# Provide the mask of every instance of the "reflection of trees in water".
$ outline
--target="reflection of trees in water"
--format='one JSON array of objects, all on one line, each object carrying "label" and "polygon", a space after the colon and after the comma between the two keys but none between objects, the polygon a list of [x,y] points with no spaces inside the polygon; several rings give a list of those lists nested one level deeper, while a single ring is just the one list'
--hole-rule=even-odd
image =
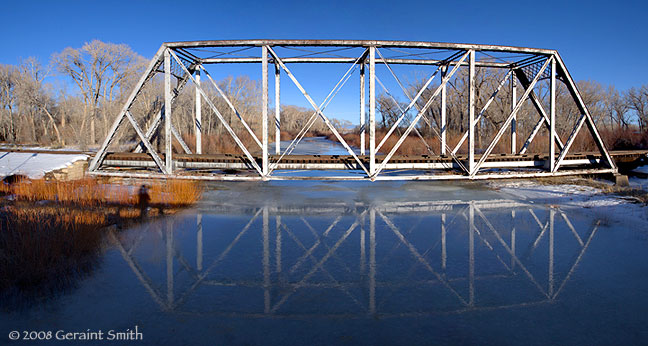
[{"label": "reflection of trees in water", "polygon": [[[147,234],[141,231],[135,240],[125,243],[111,232],[111,238],[142,285],[162,310],[181,313],[257,317],[300,316],[304,317],[413,316],[434,313],[458,313],[467,311],[500,309],[550,303],[556,300],[573,274],[597,231],[599,222],[586,229],[577,230],[565,212],[558,208],[545,209],[509,201],[468,202],[448,201],[396,204],[283,208],[269,206],[254,209],[249,220],[228,243],[218,243],[222,250],[216,253],[203,248],[203,215],[199,214],[195,224],[184,222],[175,230],[173,219],[168,219],[165,227],[157,227],[156,239],[162,239],[165,255],[166,283],[159,283],[138,264],[137,248]],[[249,311],[249,301],[241,302],[221,296],[220,289],[241,290],[251,300],[260,302],[256,309]],[[192,245],[187,252],[186,241],[174,239],[195,231],[195,254]],[[564,243],[577,244],[570,248],[560,248],[561,253],[556,252],[556,231]],[[416,306],[417,299],[438,301],[440,306]],[[221,220],[207,224],[211,232],[224,230]],[[258,236],[262,245],[260,253],[247,241]],[[499,272],[483,272],[486,261],[496,264]],[[217,213],[224,216],[241,212],[225,208]],[[249,278],[250,263],[259,263],[252,270],[261,272]],[[482,297],[494,294],[503,298],[492,302]],[[421,228],[428,232],[424,239],[415,230]],[[204,300],[206,290],[211,290],[210,299]],[[210,240],[218,233],[209,233]],[[542,255],[541,266],[536,259]],[[211,254],[206,262],[204,254]],[[518,299],[522,292],[525,299]]]}]

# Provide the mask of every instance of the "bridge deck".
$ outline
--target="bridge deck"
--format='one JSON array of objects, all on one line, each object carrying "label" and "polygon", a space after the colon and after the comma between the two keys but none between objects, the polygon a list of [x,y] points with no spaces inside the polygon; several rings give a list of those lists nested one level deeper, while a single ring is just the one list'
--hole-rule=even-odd
[{"label": "bridge deck", "polygon": [[[331,170],[362,169],[351,155],[287,155],[278,162],[280,156],[271,154],[270,159],[271,164],[277,163],[277,169]],[[177,168],[201,169],[252,169],[250,163],[245,155],[227,154],[174,154],[173,159]],[[402,155],[392,157],[386,165],[384,169],[451,169],[460,167],[451,156],[435,155]],[[489,156],[482,167],[487,168],[530,167],[543,167],[549,156],[538,154],[529,154],[521,155],[501,154]],[[116,153],[108,153],[103,164],[107,167],[155,167],[155,163],[147,153]],[[610,152],[616,163],[623,168],[631,168],[645,162],[648,157],[648,150],[624,150]],[[566,155],[564,166],[580,166],[598,164],[602,158],[599,152],[584,152]],[[358,156],[361,162],[368,167],[369,163],[369,156]],[[377,154],[376,163],[381,164],[386,156]],[[458,155],[459,162],[467,160],[467,155]],[[254,156],[257,163],[261,164],[261,156]],[[475,159],[479,160],[481,155],[477,154]]]}]

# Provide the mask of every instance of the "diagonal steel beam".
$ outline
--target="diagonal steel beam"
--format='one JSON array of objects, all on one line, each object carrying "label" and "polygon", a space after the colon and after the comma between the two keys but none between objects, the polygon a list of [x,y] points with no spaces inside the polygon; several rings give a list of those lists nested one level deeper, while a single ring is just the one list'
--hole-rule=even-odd
[{"label": "diagonal steel beam", "polygon": [[230,135],[232,136],[236,143],[239,147],[244,153],[250,162],[250,163],[257,171],[263,177],[263,172],[252,155],[241,141],[233,130],[225,120],[221,113],[218,110],[205,91],[202,85],[197,84],[193,76],[192,76],[184,65],[173,51],[174,50],[169,50],[171,55],[182,68],[188,74],[192,81],[196,86],[201,95],[211,108],[214,112]]},{"label": "diagonal steel beam", "polygon": [[[391,127],[387,133],[380,142],[376,148],[378,152],[383,145],[395,130],[405,117],[406,113],[415,106],[418,110],[416,103],[423,93],[441,70],[441,66],[437,67],[437,68],[431,75],[413,98],[407,92],[388,64],[384,62],[384,58],[378,49],[375,51],[383,58],[383,62],[397,82],[401,87],[410,101],[410,102],[404,110],[401,110],[401,113],[397,120]],[[394,98],[394,102],[400,107]],[[383,84],[383,88],[385,88]]]},{"label": "diagonal steel beam", "polygon": [[[550,130],[550,121],[549,117],[544,109],[541,101],[537,95],[533,90],[529,97],[541,117],[540,119],[527,139],[523,147],[520,151],[520,154],[524,154],[528,149],[529,146],[539,131],[540,127],[544,124]],[[515,74],[518,79],[522,85],[525,89],[531,84],[527,77],[521,69],[517,69]],[[564,146],[557,132],[554,137],[556,143],[561,150]]]},{"label": "diagonal steel beam", "polygon": [[[475,119],[476,123],[480,121],[483,115],[494,100],[496,96],[505,83],[512,72],[510,70],[500,82],[498,86],[484,105],[480,111]],[[469,134],[468,131],[465,131],[462,137],[454,148],[451,153],[455,154],[468,137]]]},{"label": "diagonal steel beam", "polygon": [[307,100],[319,115],[338,140],[355,160],[358,164],[365,172],[369,176],[370,174],[364,164],[350,147],[344,139],[335,128],[330,121],[324,114],[318,105],[317,105],[292,73],[278,56],[270,46],[266,47],[275,60],[281,67],[285,71],[288,76],[302,93]]},{"label": "diagonal steel beam", "polygon": [[418,113],[414,120],[412,121],[407,129],[400,138],[382,162],[380,166],[376,170],[372,176],[374,178],[382,171],[388,162],[395,153],[396,152],[424,114],[431,105],[434,100],[439,94],[444,86],[449,82],[450,78],[454,75],[461,65],[465,59],[471,54],[469,50],[462,57],[459,61],[454,67],[449,74],[448,74],[443,78],[441,83],[436,89],[427,102],[421,109]]},{"label": "diagonal steel beam", "polygon": [[167,174],[167,170],[164,164],[161,159],[157,153],[153,148],[151,144],[146,138],[144,134],[139,126],[133,118],[129,110],[127,110],[125,114],[131,124],[135,130],[140,139],[147,149],[158,167],[161,170],[163,174]]},{"label": "diagonal steel beam", "polygon": [[[150,142],[158,128],[165,110],[164,104],[158,112],[157,112],[155,117],[149,128],[146,132],[146,137]],[[181,79],[179,80],[177,86],[172,90],[172,94],[173,92],[171,103],[174,104],[180,92],[186,85],[190,78],[186,75]],[[191,152],[186,144],[182,139],[178,132],[172,124],[172,132],[183,148],[185,152],[190,154]],[[142,142],[139,142],[133,152],[139,153],[145,148]],[[192,64],[189,68],[189,72],[193,71],[196,65]]]},{"label": "diagonal steel beam", "polygon": [[200,64],[200,69],[204,72],[210,81],[212,85],[226,102],[232,111],[238,118],[259,147],[259,148],[263,147],[260,141],[244,119],[240,114],[231,101],[217,84],[213,79],[207,70]]},{"label": "diagonal steel beam", "polygon": [[[401,113],[401,116],[404,116],[408,110],[404,110],[396,99],[391,93],[384,85],[376,75],[376,80],[381,86],[385,92],[392,100]],[[434,155],[434,153],[423,137],[415,127],[414,131],[421,140],[426,147],[430,155]],[[386,135],[376,149],[378,152],[382,144],[383,144],[386,139]],[[423,118],[429,126],[430,125],[425,116]],[[411,96],[407,95],[411,102]],[[395,128],[393,127],[389,130],[391,131]],[[417,109],[418,111],[418,106]]]},{"label": "diagonal steel beam", "polygon": [[545,60],[545,62],[541,68],[538,72],[518,103],[505,122],[501,127],[497,134],[491,142],[489,146],[483,154],[479,161],[475,166],[473,171],[470,174],[471,178],[474,177],[479,170],[481,166],[486,160],[493,150],[501,137],[508,128],[513,118],[519,111],[540,78],[542,74],[549,64],[553,58],[551,57]]},{"label": "diagonal steel beam", "polygon": [[[162,119],[162,115],[164,111],[164,105],[161,110],[157,114],[153,122],[149,128],[143,136],[150,142],[154,136],[155,133],[159,127]],[[171,130],[173,135],[187,154],[192,154],[192,152],[186,143],[182,138],[179,132],[172,123]],[[133,152],[138,153],[143,152],[143,148],[146,148],[142,140],[137,145]]]},{"label": "diagonal steel beam", "polygon": [[138,82],[128,98],[122,109],[110,128],[109,133],[91,162],[90,163],[88,169],[90,171],[96,171],[104,160],[108,147],[114,138],[118,129],[126,116],[126,111],[129,110],[133,102],[140,92],[145,83],[155,74],[157,69],[162,62],[162,57],[166,46],[162,45],[157,52],[155,56],[151,60],[147,69]]},{"label": "diagonal steel beam", "polygon": [[[585,121],[594,140],[594,141],[609,167],[616,171],[619,170],[611,157],[606,146],[601,137],[597,129],[593,119],[583,100],[577,87],[571,76],[566,68],[562,59],[556,51],[553,56],[557,63],[558,67],[557,72],[561,74],[563,78],[562,78],[576,103],[576,104],[580,111],[585,117]],[[567,144],[566,144],[555,164],[554,171],[557,171],[565,157],[569,148]],[[579,129],[582,125],[576,124]]]},{"label": "diagonal steel beam", "polygon": [[[318,112],[316,109],[306,123],[282,154],[270,168],[270,172],[272,172],[277,168],[279,163],[286,155],[290,155],[294,149],[300,142],[310,129],[317,118]],[[338,92],[350,77],[352,73],[360,62],[364,61],[369,51],[367,49],[360,57],[355,60],[353,64],[346,72],[322,102],[320,105],[320,110],[324,111],[332,99],[336,96]]]}]

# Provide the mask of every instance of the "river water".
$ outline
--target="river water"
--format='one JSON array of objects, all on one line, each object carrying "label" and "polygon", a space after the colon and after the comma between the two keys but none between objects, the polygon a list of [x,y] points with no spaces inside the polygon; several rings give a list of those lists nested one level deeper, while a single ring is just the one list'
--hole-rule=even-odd
[{"label": "river water", "polygon": [[[517,197],[479,184],[435,182],[271,182],[213,183],[195,208],[128,229],[108,231],[95,269],[63,293],[53,293],[49,299],[0,312],[1,344],[65,343],[56,339],[56,332],[139,331],[138,344],[173,345],[381,345],[458,344],[481,345],[573,345],[642,344],[648,340],[648,250],[648,232],[645,208],[630,203],[590,205],[586,208],[547,199]],[[51,341],[8,341],[9,331],[53,331]]]}]

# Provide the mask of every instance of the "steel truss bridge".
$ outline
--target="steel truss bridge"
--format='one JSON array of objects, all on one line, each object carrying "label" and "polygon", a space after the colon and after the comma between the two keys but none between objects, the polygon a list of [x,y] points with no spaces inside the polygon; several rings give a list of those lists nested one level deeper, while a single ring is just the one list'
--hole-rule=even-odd
[{"label": "steel truss bridge", "polygon": [[[125,238],[114,230],[109,230],[109,237],[141,285],[162,311],[184,315],[217,315],[254,318],[319,317],[327,318],[408,317],[526,307],[557,302],[598,231],[600,220],[586,226],[571,221],[567,211],[509,200],[465,201],[430,201],[402,202],[374,205],[341,203],[318,206],[287,206],[237,207],[220,204],[210,207],[206,218],[201,214],[180,220],[166,219],[166,224],[152,223],[137,231],[132,238]],[[334,313],[322,312],[325,308],[304,311],[297,296],[318,297],[307,301],[322,301],[322,290],[330,291],[337,299],[347,302],[343,310]],[[203,300],[207,291],[244,290],[250,300],[258,302],[253,308],[232,306],[227,298]],[[213,215],[241,216],[241,227],[225,231],[208,216]],[[139,263],[150,259],[152,249],[139,250],[140,244],[153,243],[162,255],[159,266],[143,266]],[[435,303],[424,307],[418,303],[413,311],[406,308],[408,299],[423,304],[431,298]],[[510,292],[500,296],[503,287],[516,287],[519,291]],[[252,260],[239,263],[241,250]],[[206,240],[217,238],[224,242],[210,245]],[[257,250],[249,250],[250,242],[261,244]],[[403,222],[403,214],[420,220]],[[431,241],[421,242],[421,231]],[[497,269],[484,269],[487,262]],[[394,276],[394,267],[402,268],[398,274]],[[192,244],[185,236],[195,240],[195,248]],[[227,268],[235,262],[236,269]],[[561,251],[571,255],[560,256]]]},{"label": "steel truss bridge", "polygon": [[[615,153],[608,151],[582,98],[560,55],[555,50],[489,45],[398,41],[304,40],[240,40],[234,41],[201,41],[164,43],[155,55],[119,113],[102,145],[89,166],[90,174],[150,178],[180,178],[218,180],[312,179],[313,177],[281,174],[282,170],[357,170],[358,175],[320,176],[316,179],[400,180],[423,179],[478,179],[608,173],[618,174],[614,156],[630,162],[646,156],[645,152]],[[234,63],[260,64],[262,85],[261,138],[251,129],[232,102],[211,77],[205,66]],[[354,73],[360,74],[359,120],[360,128],[360,148],[351,148],[324,112],[326,107]],[[376,66],[385,65],[408,99],[408,105],[381,141],[376,139],[376,82],[391,96],[376,74]],[[281,121],[281,77],[282,73],[298,88],[313,109],[303,128],[283,151],[280,147]],[[467,111],[470,125],[456,146],[450,147],[446,139],[448,85],[461,69],[467,69],[469,84]],[[295,64],[348,64],[349,68],[325,99],[316,104],[289,67]],[[291,155],[318,118],[322,120],[349,154],[345,155]],[[235,155],[202,152],[202,108],[206,103],[243,154]],[[510,90],[511,111],[486,148],[476,146],[477,125],[506,84]],[[195,88],[195,154],[172,123],[174,103],[181,90],[189,84]],[[131,112],[143,89],[158,74],[164,75],[164,104],[156,114],[140,126]],[[556,81],[564,83],[580,113],[568,138],[561,138],[556,129]],[[430,126],[440,144],[440,153],[434,153],[426,142],[428,154],[404,156],[396,153],[410,134],[416,134],[425,142],[417,127],[423,121]],[[392,69],[393,65],[428,65],[435,68],[415,95],[405,88]],[[477,87],[475,81],[476,67],[506,71],[497,88],[480,109],[476,108]],[[518,148],[517,114],[528,100],[537,112],[537,120],[522,146]],[[200,75],[219,93],[235,116],[228,122],[207,94]],[[570,150],[578,134],[588,131],[599,151],[573,154]],[[124,126],[136,132],[139,143],[130,151],[114,150],[119,141],[118,132]],[[545,153],[531,156],[526,150],[542,128],[548,129],[549,137]],[[274,122],[269,119],[269,64],[274,68]],[[547,79],[549,87],[549,109],[544,105],[534,88]],[[439,98],[441,106],[440,123],[432,124],[425,114]],[[510,136],[511,148],[509,154],[493,154],[494,149],[505,134]],[[236,121],[253,140],[251,146],[246,145],[232,128]],[[389,152],[383,149],[388,138],[397,136],[395,129],[404,129]],[[275,148],[271,154],[269,124],[274,124]],[[155,136],[163,141],[163,152],[157,152],[152,143]],[[173,152],[174,140],[185,153]],[[459,148],[466,144],[468,153],[459,155]],[[411,111],[417,114],[410,120],[405,116]],[[431,84],[435,78],[441,79],[438,85]],[[518,83],[522,96],[517,97]],[[429,98],[422,98],[427,89]]]}]

